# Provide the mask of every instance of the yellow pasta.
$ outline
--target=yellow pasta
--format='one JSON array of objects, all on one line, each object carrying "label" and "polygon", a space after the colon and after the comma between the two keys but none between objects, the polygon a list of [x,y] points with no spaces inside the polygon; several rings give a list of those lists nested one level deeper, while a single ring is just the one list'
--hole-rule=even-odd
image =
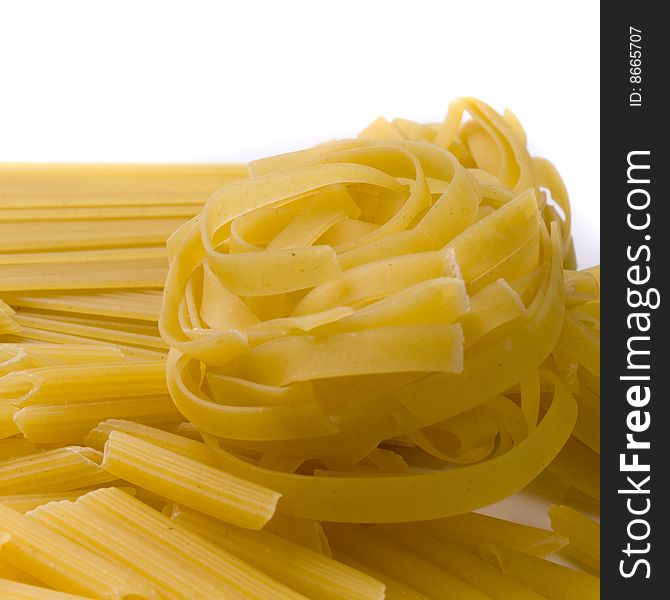
[{"label": "yellow pasta", "polygon": [[210,577],[232,589],[233,597],[239,596],[260,600],[275,598],[279,600],[299,600],[305,598],[300,594],[287,587],[244,561],[209,542],[204,538],[182,527],[163,514],[150,508],[128,495],[114,488],[96,491],[81,497],[76,504],[91,516],[96,515],[101,520],[106,520],[120,528],[129,529],[141,541],[155,547],[159,547],[188,564],[206,572]]},{"label": "yellow pasta", "polygon": [[108,261],[97,263],[45,263],[38,261],[33,263],[2,265],[3,277],[0,283],[0,292],[20,292],[40,290],[104,289],[161,288],[167,272],[166,261],[164,257],[155,258]]},{"label": "yellow pasta", "polygon": [[382,535],[389,538],[410,549],[425,559],[459,577],[481,591],[498,600],[542,600],[542,596],[516,581],[506,577],[479,558],[460,548],[438,539],[425,530],[417,530],[408,525],[397,524],[380,528]]},{"label": "yellow pasta", "polygon": [[38,452],[38,447],[21,437],[11,437],[11,438],[0,440],[0,461],[36,453]]},{"label": "yellow pasta", "polygon": [[281,494],[267,488],[249,482],[162,447],[118,431],[112,431],[106,443],[102,466],[110,473],[165,497],[220,519],[251,529],[259,529],[272,517]]},{"label": "yellow pasta", "polygon": [[543,596],[551,600],[598,600],[600,596],[600,583],[597,578],[585,573],[558,564],[553,562],[513,550],[505,546],[496,546],[488,545],[483,550],[484,554],[490,556],[492,564],[499,567],[506,575],[532,589]]},{"label": "yellow pasta", "polygon": [[98,346],[66,344],[61,345],[32,343],[28,345],[24,344],[1,343],[0,348],[0,376],[8,375],[17,371],[49,366],[72,364],[101,363],[123,362],[126,358],[120,350],[111,346]]},{"label": "yellow pasta", "polygon": [[105,418],[133,419],[139,423],[146,423],[165,426],[179,423],[182,418],[167,395],[147,395],[134,398],[128,397],[114,398],[97,402],[78,402],[70,404],[48,404],[30,405],[17,411],[14,415],[15,428],[29,441],[42,444],[53,443],[79,443],[87,432]]},{"label": "yellow pasta", "polygon": [[0,380],[0,396],[14,405],[22,408],[28,406],[57,403],[59,399],[67,398],[68,403],[83,402],[100,399],[102,388],[106,397],[111,398],[144,395],[155,395],[167,392],[163,371],[165,362],[161,361],[146,361],[134,363],[86,364],[63,365],[52,367],[45,367],[12,373]]},{"label": "yellow pasta", "polygon": [[246,165],[168,165],[90,164],[43,164],[8,163],[0,165],[0,199],[3,207],[9,209],[37,208],[174,205],[189,204],[201,205],[211,193],[226,183],[246,177],[248,172]]},{"label": "yellow pasta", "polygon": [[12,334],[20,331],[20,328],[13,318],[14,310],[1,299],[0,300],[0,335]]},{"label": "yellow pasta", "polygon": [[[421,598],[521,600],[596,598],[598,578],[542,558],[562,549],[588,569],[598,569],[597,524],[558,503],[584,503],[598,512],[600,428],[600,271],[576,268],[568,193],[550,162],[530,155],[524,130],[509,109],[500,114],[478,100],[462,98],[452,102],[442,123],[379,118],[357,137],[238,165],[0,165],[0,595],[45,599],[61,592],[96,598]],[[553,532],[471,512],[526,489],[551,504]]]},{"label": "yellow pasta", "polygon": [[0,595],[6,600],[86,600],[85,596],[71,594],[50,590],[43,587],[29,585],[17,582],[0,579]]},{"label": "yellow pasta", "polygon": [[102,342],[110,342],[117,345],[151,349],[155,351],[164,351],[166,346],[159,336],[133,331],[131,326],[127,330],[114,327],[106,323],[102,324],[95,323],[91,324],[80,322],[71,322],[65,317],[56,317],[49,315],[24,313],[16,315],[16,321],[24,330],[28,328],[50,334],[63,335],[65,339],[73,340],[77,339],[88,338]]},{"label": "yellow pasta", "polygon": [[[81,496],[91,491],[91,488],[85,488],[71,491],[57,492],[47,492],[32,494],[4,495],[0,496],[0,503],[22,513],[25,513],[47,503],[65,500],[75,500]],[[129,494],[135,494],[134,488],[125,487],[120,489]]]},{"label": "yellow pasta", "polygon": [[4,460],[0,462],[0,494],[8,494],[64,491],[104,484],[116,479],[99,466],[102,459],[102,454],[92,449],[84,447],[70,446]]},{"label": "yellow pasta", "polygon": [[0,559],[18,567],[46,584],[63,591],[106,599],[120,599],[134,595],[138,598],[157,599],[157,595],[150,584],[130,570],[119,566],[107,559],[93,553],[65,537],[22,514],[0,504],[0,531],[9,532],[9,538],[0,549]]},{"label": "yellow pasta", "polygon": [[[539,406],[528,408],[529,430],[508,437],[507,451],[480,465],[433,475],[376,476],[330,477],[321,469],[293,473],[271,468],[295,456],[308,460],[345,459],[355,465],[387,439],[407,435],[416,442],[430,428],[480,405],[542,365],[559,338],[563,309],[561,266],[569,223],[548,232],[541,210],[540,182],[532,183],[532,161],[505,122],[483,104],[468,100],[460,104],[476,118],[462,127],[479,167],[511,190],[475,222],[483,194],[474,176],[448,152],[426,142],[441,139],[437,130],[402,121],[373,128],[373,138],[330,143],[306,151],[255,161],[248,180],[223,188],[208,201],[201,216],[182,227],[169,241],[170,269],[159,328],[171,347],[168,363],[168,386],[178,408],[203,431],[205,441],[215,447],[223,468],[282,492],[281,510],[293,516],[340,521],[386,521],[423,519],[461,512],[494,500],[455,492],[458,480],[480,472],[493,492],[491,471],[502,472],[493,459],[512,461],[517,445],[543,441],[557,453],[574,425],[574,401],[559,391],[555,396],[563,428],[553,429],[560,441],[547,440],[548,422],[536,433]],[[462,308],[440,319],[438,287],[452,280],[461,282]],[[533,273],[541,280],[526,303],[513,287],[517,279]],[[491,453],[496,432],[455,461],[467,462]],[[508,146],[501,159],[482,133],[474,134],[474,121]],[[228,450],[237,446],[260,454],[257,464],[238,460]],[[449,490],[453,496],[429,507],[437,489]],[[367,225],[356,237],[345,233],[357,221]],[[423,500],[407,508],[409,488]],[[399,135],[387,140],[379,131],[396,127]],[[383,499],[373,507],[362,501],[366,495]],[[343,224],[336,238],[328,235],[339,219]],[[508,348],[525,349],[511,361]],[[426,484],[433,494],[417,493],[417,486]],[[347,499],[336,510],[329,498]],[[548,463],[542,460],[527,483]],[[501,360],[509,371],[496,371]],[[351,382],[363,383],[359,394]],[[275,313],[266,312],[272,301]]]},{"label": "yellow pasta", "polygon": [[177,508],[172,517],[179,523],[216,543],[226,550],[235,554],[289,586],[303,593],[309,597],[317,597],[326,600],[343,600],[384,599],[384,586],[376,580],[329,558],[267,532],[252,532],[216,521],[190,510]]},{"label": "yellow pasta", "polygon": [[201,463],[216,467],[216,461],[214,455],[204,443],[173,433],[142,424],[137,422],[111,418],[101,422],[84,437],[84,442],[89,446],[103,452],[104,446],[112,431],[120,431],[177,453]]},{"label": "yellow pasta", "polygon": [[599,455],[574,437],[571,437],[549,467],[552,473],[590,497],[599,500],[600,496],[600,478]]},{"label": "yellow pasta", "polygon": [[427,600],[426,596],[420,592],[399,581],[388,574],[363,563],[349,556],[342,552],[338,551],[335,556],[337,560],[367,574],[385,584],[385,600]]},{"label": "yellow pasta", "polygon": [[[17,567],[9,564],[6,561],[0,560],[0,579],[4,583],[18,583],[40,587],[42,584],[39,580],[28,574],[24,571]],[[8,533],[4,533],[0,535],[0,548],[11,539],[11,535]]]},{"label": "yellow pasta", "polygon": [[569,542],[565,549],[566,553],[587,565],[596,572],[600,573],[600,524],[572,509],[566,506],[553,505],[548,509],[553,529],[558,533],[568,538]]},{"label": "yellow pasta", "polygon": [[182,223],[182,219],[167,219],[79,220],[67,221],[19,223],[12,222],[0,223],[0,252],[14,252],[39,251],[61,249],[89,248],[158,245],[164,243],[174,229]]},{"label": "yellow pasta", "polygon": [[87,345],[99,346],[116,349],[130,359],[156,360],[165,358],[165,353],[157,348],[152,350],[146,347],[136,346],[119,342],[112,343],[90,337],[68,334],[37,328],[22,326],[20,331],[14,335],[5,337],[6,341],[11,343],[30,344],[37,342],[42,342],[51,343],[55,345]]},{"label": "yellow pasta", "polygon": [[150,583],[162,597],[171,598],[206,596],[214,597],[218,595],[235,597],[232,590],[217,582],[205,572],[195,569],[193,565],[177,559],[161,548],[148,543],[128,531],[100,518],[87,509],[67,501],[49,503],[26,514],[28,518],[77,543],[91,552],[109,559],[128,569],[136,572]]},{"label": "yellow pasta", "polygon": [[328,557],[332,557],[332,553],[326,536],[320,523],[316,521],[312,520],[289,517],[280,513],[276,512],[270,521],[265,525],[264,530],[275,534],[311,550],[318,552]]},{"label": "yellow pasta", "polygon": [[41,293],[37,295],[23,293],[15,295],[8,294],[7,297],[14,306],[87,315],[95,315],[157,322],[160,309],[161,299],[160,295],[149,293],[144,289],[139,291],[86,293]]},{"label": "yellow pasta", "polygon": [[482,544],[500,544],[526,554],[543,557],[563,548],[567,543],[567,539],[550,531],[478,513],[466,513],[461,515],[428,522],[419,525],[420,529],[455,544],[463,545],[475,553]]},{"label": "yellow pasta", "polygon": [[14,435],[19,432],[19,430],[14,421],[15,415],[18,410],[14,407],[6,405],[0,405],[0,440]]},{"label": "yellow pasta", "polygon": [[341,526],[327,525],[326,531],[335,549],[335,553],[341,551],[385,574],[398,579],[403,583],[431,598],[440,598],[446,600],[490,600],[490,596],[420,557],[406,550],[401,546],[375,533],[359,526]]},{"label": "yellow pasta", "polygon": [[173,205],[115,206],[91,206],[83,207],[61,206],[34,208],[10,208],[6,209],[0,208],[0,220],[5,222],[40,221],[60,221],[106,219],[148,218],[183,217],[194,217],[198,211],[197,205],[177,204]]}]

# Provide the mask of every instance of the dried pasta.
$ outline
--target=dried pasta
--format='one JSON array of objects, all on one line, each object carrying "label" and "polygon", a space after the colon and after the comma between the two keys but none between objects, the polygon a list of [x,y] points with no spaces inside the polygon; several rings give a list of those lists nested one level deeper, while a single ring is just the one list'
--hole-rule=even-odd
[{"label": "dried pasta", "polygon": [[105,445],[103,467],[108,472],[160,495],[210,515],[250,529],[260,529],[272,517],[281,494],[272,490],[244,480],[157,445],[119,431],[112,431]]},{"label": "dried pasta", "polygon": [[[576,269],[568,194],[554,165],[529,153],[524,130],[510,110],[500,114],[476,99],[453,101],[443,122],[422,124],[405,119],[377,119],[357,137],[239,165],[0,165],[0,596],[10,598],[341,599],[594,600],[598,593],[598,524],[574,508],[598,512],[600,443],[600,268]],[[524,490],[541,496],[550,508],[552,531],[471,512]],[[556,551],[578,561],[582,570],[552,563]]]}]

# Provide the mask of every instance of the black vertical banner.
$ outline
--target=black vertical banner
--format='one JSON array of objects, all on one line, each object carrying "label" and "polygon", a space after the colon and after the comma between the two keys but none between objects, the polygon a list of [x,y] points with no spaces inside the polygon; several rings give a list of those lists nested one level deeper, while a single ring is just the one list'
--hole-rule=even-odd
[{"label": "black vertical banner", "polygon": [[670,464],[669,394],[665,386],[665,376],[670,370],[670,348],[662,314],[670,302],[667,283],[670,266],[670,234],[664,214],[669,199],[665,177],[670,177],[666,85],[670,81],[668,67],[670,32],[661,13],[662,2],[601,3],[601,120],[602,342],[601,399],[602,474],[601,555],[602,598],[667,599],[670,487],[667,481]]}]

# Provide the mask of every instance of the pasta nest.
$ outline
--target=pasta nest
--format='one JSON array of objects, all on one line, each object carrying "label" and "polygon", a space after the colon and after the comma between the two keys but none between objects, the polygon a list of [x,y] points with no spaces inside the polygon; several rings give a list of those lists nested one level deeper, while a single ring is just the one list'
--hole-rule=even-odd
[{"label": "pasta nest", "polygon": [[[482,102],[466,99],[452,103],[445,122],[433,125],[379,119],[356,138],[251,162],[249,178],[226,186],[209,198],[201,214],[178,230],[168,242],[170,264],[160,322],[161,333],[169,345],[168,384],[174,402],[216,452],[223,468],[282,492],[285,512],[323,520],[376,522],[432,518],[465,511],[499,500],[526,485],[549,463],[571,434],[577,411],[568,387],[556,376],[570,370],[571,361],[553,359],[565,323],[565,268],[574,268],[567,194],[553,165],[528,154],[522,129],[511,113],[499,115]],[[595,299],[593,275],[571,275],[572,290],[581,289],[584,303]],[[418,501],[408,508],[406,494],[416,495]],[[416,474],[414,466],[438,469]]]}]

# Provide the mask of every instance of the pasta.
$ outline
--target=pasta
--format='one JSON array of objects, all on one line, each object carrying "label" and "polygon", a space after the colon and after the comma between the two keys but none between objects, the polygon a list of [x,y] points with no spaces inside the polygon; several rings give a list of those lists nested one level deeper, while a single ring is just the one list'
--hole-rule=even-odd
[{"label": "pasta", "polygon": [[159,295],[141,292],[123,291],[110,292],[65,294],[57,293],[41,293],[35,296],[28,293],[23,293],[19,295],[7,295],[13,305],[20,307],[90,315],[132,319],[157,322],[160,309],[161,299]]},{"label": "pasta", "polygon": [[[560,335],[562,246],[557,229],[549,236],[538,213],[539,186],[514,189],[511,197],[475,223],[477,205],[484,200],[475,178],[446,152],[421,142],[363,140],[330,143],[311,150],[252,163],[250,179],[222,189],[209,200],[200,218],[184,226],[169,242],[171,261],[160,328],[171,347],[167,382],[177,407],[200,428],[229,471],[281,491],[283,511],[299,517],[340,521],[385,521],[425,519],[460,513],[495,500],[495,496],[468,501],[454,490],[459,478],[485,471],[485,464],[429,476],[365,477],[351,478],[277,472],[236,459],[223,447],[232,444],[266,455],[300,455],[306,460],[343,457],[356,464],[384,440],[412,433],[458,415],[519,381],[530,367],[541,367]],[[314,222],[323,205],[323,222],[332,227],[331,214],[369,224],[373,229],[350,239],[340,237],[336,245],[322,243],[312,234],[298,245],[290,211]],[[551,442],[537,430],[516,438],[514,444],[530,443],[536,436],[558,451],[573,428],[576,411],[571,399],[561,406],[561,382],[555,381],[559,422]],[[463,314],[454,311],[451,324],[441,311],[436,286],[449,279],[461,280]],[[407,503],[408,492],[425,482],[436,499],[436,489],[450,489],[449,499],[440,498],[439,509]],[[538,268],[542,279],[529,305],[524,304],[511,283]],[[421,285],[435,300],[421,311],[407,312],[415,297],[402,306],[403,296]],[[504,124],[482,105],[468,101],[464,104],[487,126],[504,130]],[[329,399],[353,388],[353,381],[363,386],[362,399],[333,403]],[[463,219],[449,232],[440,227],[440,216],[463,210]],[[513,485],[523,488],[555,456],[553,452]],[[264,305],[281,296],[288,305],[279,314],[263,315]],[[525,350],[514,367],[504,348],[510,346]],[[449,402],[443,391],[455,389],[454,396],[472,398],[472,404]],[[220,401],[245,394],[245,406],[227,406]],[[496,351],[509,367],[507,374],[496,375]],[[346,509],[329,508],[329,498],[347,498]],[[511,339],[529,331],[543,331],[541,338]],[[208,306],[216,300],[221,314],[214,319]],[[383,499],[371,507],[362,500],[365,495]],[[376,213],[383,201],[396,212]],[[205,369],[205,388],[198,383],[198,370]],[[492,476],[481,474],[493,494]],[[535,248],[533,260],[526,259],[526,248]],[[461,389],[464,381],[478,383]],[[510,493],[499,489],[498,499]],[[513,447],[505,460],[513,460]]]},{"label": "pasta", "polygon": [[84,596],[69,594],[46,589],[39,586],[27,585],[22,583],[0,579],[0,594],[7,600],[85,600]]},{"label": "pasta", "polygon": [[267,532],[251,532],[209,519],[195,512],[178,508],[173,514],[173,519],[207,538],[309,597],[319,597],[325,600],[346,600],[380,599],[384,597],[384,586],[377,581],[331,559],[304,548]]},{"label": "pasta", "polygon": [[412,588],[383,572],[360,562],[343,553],[338,551],[335,557],[341,562],[368,574],[378,580],[384,583],[385,587],[385,599],[390,600],[426,600],[427,598],[424,594]]},{"label": "pasta", "polygon": [[[91,491],[91,488],[84,488],[71,491],[57,492],[47,492],[32,494],[28,494],[6,495],[0,496],[0,503],[22,513],[25,513],[45,504],[66,500],[75,500]],[[120,489],[127,493],[134,495],[136,490],[133,488],[125,487]]]},{"label": "pasta", "polygon": [[201,205],[208,196],[224,184],[247,176],[247,168],[243,165],[135,165],[113,164],[102,165],[88,164],[8,164],[0,165],[0,184],[2,205],[3,209],[130,206],[165,206],[189,204]]},{"label": "pasta", "polygon": [[585,573],[533,556],[502,546],[486,546],[483,551],[488,556],[495,566],[499,566],[503,573],[537,592],[550,600],[598,600],[600,596],[600,583],[597,578]]},{"label": "pasta", "polygon": [[553,532],[477,513],[467,513],[457,516],[429,522],[420,525],[420,529],[452,543],[464,546],[476,553],[482,544],[500,544],[528,555],[543,557],[563,548],[567,543],[567,539]]},{"label": "pasta", "polygon": [[542,597],[529,588],[509,579],[477,557],[442,540],[438,540],[429,533],[418,530],[413,530],[409,525],[392,525],[381,528],[382,535],[396,541],[431,562],[461,578],[474,587],[494,598],[501,600],[542,600]]},{"label": "pasta", "polygon": [[[238,165],[0,165],[0,594],[4,597],[352,599],[591,600],[598,595],[598,524],[574,508],[599,511],[600,411],[600,268],[577,269],[571,235],[571,210],[565,186],[553,164],[529,154],[525,132],[510,110],[500,114],[476,99],[454,100],[441,124],[379,118],[356,137]],[[526,489],[549,504],[553,532],[473,512]],[[571,569],[551,562],[558,551],[580,564]]]},{"label": "pasta", "polygon": [[227,586],[237,588],[235,595],[262,600],[266,598],[298,600],[304,597],[298,593],[289,589],[271,577],[255,568],[235,555],[213,545],[202,537],[182,527],[161,513],[150,508],[117,489],[110,488],[105,490],[98,490],[80,498],[77,504],[121,527],[130,527],[139,538],[154,546],[158,546],[213,576],[217,580],[226,582]]},{"label": "pasta", "polygon": [[147,543],[139,537],[122,528],[116,527],[97,517],[85,509],[66,501],[50,503],[27,514],[30,519],[47,527],[97,554],[102,554],[129,569],[135,570],[144,578],[153,585],[160,595],[167,598],[192,597],[202,594],[212,597],[219,595],[231,595],[231,590],[215,583],[207,574],[171,557],[167,552]]},{"label": "pasta", "polygon": [[216,461],[214,456],[207,446],[201,442],[132,421],[127,421],[119,419],[108,419],[98,423],[96,427],[90,430],[84,438],[85,444],[102,452],[111,432],[120,431],[141,439],[186,457],[211,466],[216,466]]},{"label": "pasta", "polygon": [[333,526],[327,525],[326,531],[337,553],[341,551],[389,576],[398,578],[401,582],[431,598],[485,600],[491,598],[462,580],[443,570],[413,553],[373,532],[354,526]]},{"label": "pasta", "polygon": [[116,478],[99,466],[102,459],[102,454],[90,448],[71,446],[8,459],[0,462],[0,493],[6,494],[65,491],[108,483]]},{"label": "pasta", "polygon": [[568,538],[569,542],[565,549],[567,553],[587,565],[596,572],[600,572],[600,528],[599,524],[573,509],[567,506],[552,505],[549,509],[549,513],[553,529]]},{"label": "pasta", "polygon": [[281,494],[253,483],[248,482],[151,443],[118,431],[112,431],[105,445],[103,468],[110,473],[165,497],[210,515],[250,529],[260,529],[271,518]]},{"label": "pasta", "polygon": [[129,570],[118,566],[109,560],[95,554],[39,523],[7,507],[0,505],[0,527],[11,535],[0,550],[0,557],[11,565],[16,565],[46,584],[58,589],[76,594],[89,595],[100,598],[120,599],[134,594],[137,598],[159,598],[144,580]]}]

